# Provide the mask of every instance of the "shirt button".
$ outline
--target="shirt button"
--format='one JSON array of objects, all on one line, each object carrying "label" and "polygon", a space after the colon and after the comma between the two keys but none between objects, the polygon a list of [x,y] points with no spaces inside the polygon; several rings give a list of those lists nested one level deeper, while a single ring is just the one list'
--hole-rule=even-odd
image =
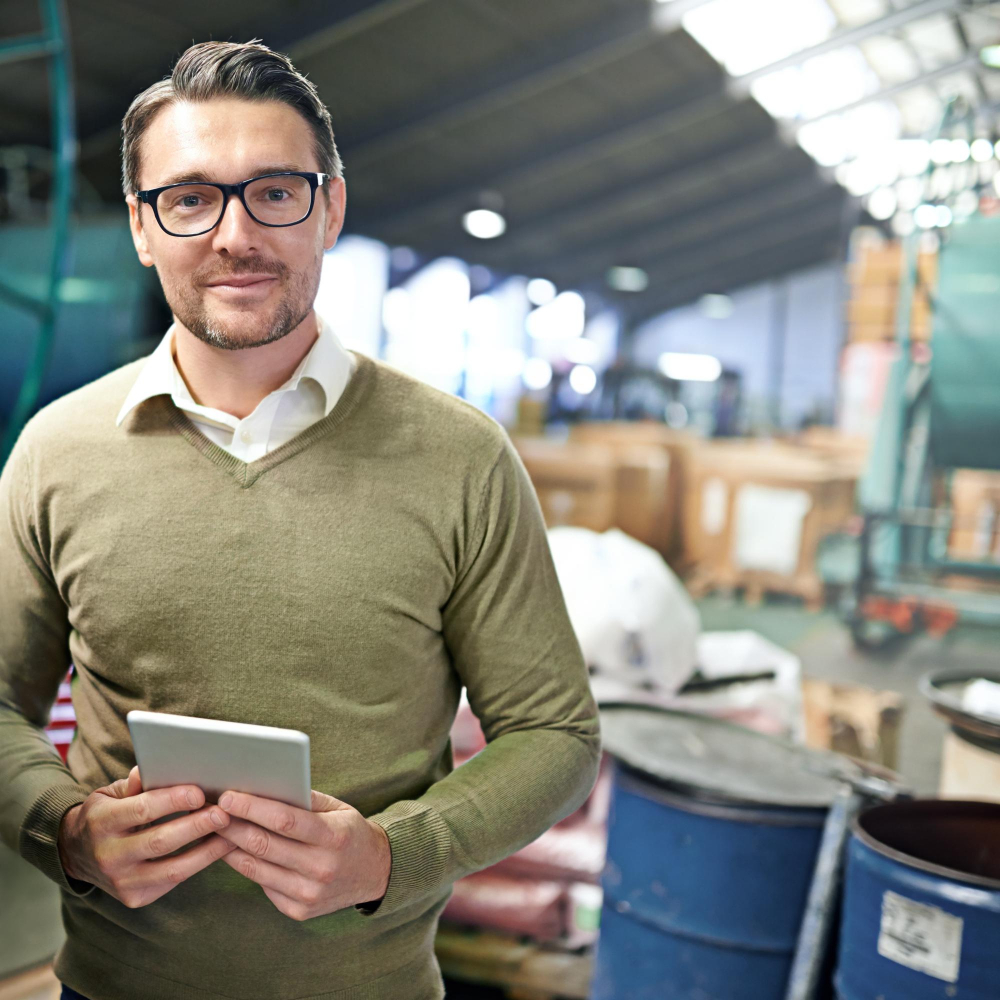
[{"label": "shirt button", "polygon": [[240,436],[243,442],[248,443],[252,442],[252,433],[246,429],[242,431]]}]

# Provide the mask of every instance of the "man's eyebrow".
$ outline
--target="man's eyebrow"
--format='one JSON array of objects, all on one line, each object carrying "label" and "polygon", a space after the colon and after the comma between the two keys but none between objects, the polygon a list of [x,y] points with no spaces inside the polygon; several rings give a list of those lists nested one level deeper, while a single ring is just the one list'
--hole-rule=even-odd
[{"label": "man's eyebrow", "polygon": [[[172,184],[189,182],[198,183],[214,182],[218,179],[202,171],[185,171],[171,176],[154,187],[164,187]],[[248,177],[255,177],[267,174],[300,170],[297,165],[287,163],[283,164],[264,165],[254,168]]]}]

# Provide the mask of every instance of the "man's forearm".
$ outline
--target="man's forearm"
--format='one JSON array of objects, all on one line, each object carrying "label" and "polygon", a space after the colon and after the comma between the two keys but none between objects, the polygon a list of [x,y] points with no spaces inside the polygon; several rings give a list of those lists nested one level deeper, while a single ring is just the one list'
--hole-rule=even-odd
[{"label": "man's forearm", "polygon": [[495,863],[529,843],[584,802],[596,782],[600,761],[600,745],[595,722],[593,728],[563,729],[533,729],[509,732],[494,739],[484,750],[428,789],[420,798],[394,804],[370,819],[386,828],[392,848],[393,875],[384,902],[387,912],[421,895],[437,892],[461,877]]},{"label": "man's forearm", "polygon": [[61,819],[72,805],[84,801],[88,793],[75,779],[41,729],[31,723],[18,711],[0,702],[0,840],[61,885],[63,881],[58,853],[58,832]]}]

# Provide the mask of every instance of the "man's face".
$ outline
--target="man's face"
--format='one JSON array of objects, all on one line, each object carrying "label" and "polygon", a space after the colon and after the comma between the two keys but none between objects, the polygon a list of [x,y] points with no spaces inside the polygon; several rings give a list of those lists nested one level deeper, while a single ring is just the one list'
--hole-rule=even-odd
[{"label": "man's face", "polygon": [[[234,350],[262,345],[279,339],[294,330],[310,312],[318,289],[323,253],[335,244],[344,219],[345,189],[343,179],[331,178],[329,207],[318,188],[311,216],[297,226],[268,227],[251,220],[238,196],[229,197],[220,225],[205,234],[186,238],[170,236],[160,228],[149,205],[141,205],[141,227],[138,198],[127,195],[133,241],[142,264],[156,267],[166,299],[176,320],[202,341],[216,347]],[[140,189],[156,188],[199,171],[212,181],[235,183],[262,173],[283,170],[319,171],[308,124],[292,107],[276,101],[256,103],[238,99],[222,99],[199,103],[178,102],[159,111],[142,138]],[[243,291],[210,286],[228,276],[274,276]]]}]

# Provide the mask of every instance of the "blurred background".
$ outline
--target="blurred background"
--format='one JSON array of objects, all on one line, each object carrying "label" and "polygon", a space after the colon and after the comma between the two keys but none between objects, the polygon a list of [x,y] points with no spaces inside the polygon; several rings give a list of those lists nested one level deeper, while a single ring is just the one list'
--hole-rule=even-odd
[{"label": "blurred background", "polygon": [[[152,350],[172,321],[154,272],[137,262],[120,187],[120,121],[134,95],[162,76],[192,41],[258,39],[290,56],[328,104],[345,169],[348,211],[342,237],[326,256],[316,306],[344,343],[480,407],[508,428],[537,490],[568,602],[609,726],[607,768],[585,807],[507,862],[457,885],[437,946],[451,996],[628,997],[645,974],[660,982],[664,968],[617,961],[620,927],[600,958],[599,934],[629,909],[609,904],[608,813],[622,761],[661,790],[678,779],[633,724],[616,726],[613,706],[639,705],[675,726],[679,709],[707,720],[700,738],[723,753],[713,722],[835,756],[927,797],[1000,801],[1000,330],[1000,3],[959,0],[372,0],[147,4],[125,0],[3,0],[0,12],[0,462],[26,419],[42,405]],[[0,998],[53,996],[48,963],[63,937],[56,886],[0,846]],[[68,672],[47,732],[62,756],[75,730]],[[452,741],[457,765],[482,748],[481,732],[464,703]],[[780,906],[794,917],[777,983],[789,976],[808,878]],[[724,986],[677,987],[676,997],[735,997],[745,970]],[[635,822],[621,843],[653,844],[657,828]],[[760,804],[747,789],[712,793]]]}]

